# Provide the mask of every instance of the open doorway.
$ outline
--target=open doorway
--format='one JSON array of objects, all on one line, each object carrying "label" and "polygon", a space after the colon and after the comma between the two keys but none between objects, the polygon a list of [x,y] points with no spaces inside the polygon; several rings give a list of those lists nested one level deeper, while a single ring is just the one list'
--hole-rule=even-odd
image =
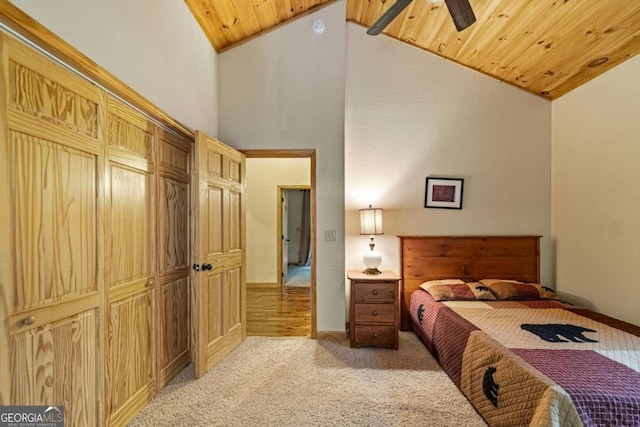
[{"label": "open doorway", "polygon": [[[241,150],[246,156],[247,223],[246,228],[247,246],[247,335],[272,336],[305,336],[316,338],[317,333],[316,318],[316,272],[315,261],[316,235],[315,189],[316,182],[315,167],[316,155],[314,149],[306,150]],[[288,276],[295,273],[295,264],[299,263],[300,251],[290,254],[288,245],[294,237],[299,242],[300,236],[296,233],[297,225],[293,225],[293,231],[289,232],[289,220],[287,215],[283,221],[282,198],[288,199],[293,192],[306,189],[308,197],[308,218],[309,224],[308,265],[304,266],[309,277],[308,286],[293,286],[282,283],[283,265]],[[283,223],[287,225],[287,232],[283,233]],[[305,164],[305,169],[301,171],[299,164]],[[292,193],[281,193],[291,189]]]},{"label": "open doorway", "polygon": [[311,287],[311,261],[312,257],[311,246],[311,219],[310,186],[280,186],[278,188],[278,204],[277,215],[279,215],[278,222],[277,243],[280,247],[278,253],[278,274],[280,286],[299,287]]}]

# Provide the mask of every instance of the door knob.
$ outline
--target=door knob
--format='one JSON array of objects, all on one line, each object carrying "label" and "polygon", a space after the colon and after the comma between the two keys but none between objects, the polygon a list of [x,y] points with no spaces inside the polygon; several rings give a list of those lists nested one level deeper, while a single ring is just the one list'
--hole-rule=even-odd
[{"label": "door knob", "polygon": [[24,319],[23,320],[23,324],[26,325],[30,325],[34,324],[36,319],[35,316],[31,316]]},{"label": "door knob", "polygon": [[206,263],[202,265],[203,270],[208,271],[212,270],[213,267],[212,266],[210,263]]},{"label": "door knob", "polygon": [[200,270],[200,268],[199,264],[193,264],[193,267],[192,267],[195,272],[196,270],[196,272]]}]

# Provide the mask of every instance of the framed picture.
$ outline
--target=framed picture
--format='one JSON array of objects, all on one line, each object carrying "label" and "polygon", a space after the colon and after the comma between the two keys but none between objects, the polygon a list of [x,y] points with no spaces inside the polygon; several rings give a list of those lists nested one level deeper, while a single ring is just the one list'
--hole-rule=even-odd
[{"label": "framed picture", "polygon": [[426,177],[425,208],[437,208],[458,209],[462,209],[463,179],[453,178],[446,178]]}]

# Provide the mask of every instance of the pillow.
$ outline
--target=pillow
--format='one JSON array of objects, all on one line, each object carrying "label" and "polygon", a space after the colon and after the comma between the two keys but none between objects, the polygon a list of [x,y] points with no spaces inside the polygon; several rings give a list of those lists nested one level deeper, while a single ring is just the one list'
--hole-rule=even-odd
[{"label": "pillow", "polygon": [[525,283],[520,281],[505,279],[482,279],[478,281],[486,286],[492,285],[490,284],[497,282],[516,283]]},{"label": "pillow", "polygon": [[555,290],[545,286],[538,284],[533,283],[529,285],[531,285],[535,286],[538,290],[540,294],[540,298],[543,299],[559,300],[560,299]]},{"label": "pillow", "polygon": [[421,285],[420,287],[428,292],[432,296],[435,301],[463,301],[486,300],[495,300],[496,298],[490,290],[485,286],[477,282],[466,283],[451,284],[433,284],[426,286]]},{"label": "pillow", "polygon": [[559,299],[554,290],[539,284],[530,283],[526,283],[510,280],[483,279],[480,282],[486,286],[491,290],[498,300],[522,300],[545,299],[551,299],[555,300]]},{"label": "pillow", "polygon": [[434,280],[423,282],[420,286],[423,290],[428,291],[428,288],[435,285],[449,285],[462,284],[466,283],[462,280],[458,279],[441,279],[439,280]]}]

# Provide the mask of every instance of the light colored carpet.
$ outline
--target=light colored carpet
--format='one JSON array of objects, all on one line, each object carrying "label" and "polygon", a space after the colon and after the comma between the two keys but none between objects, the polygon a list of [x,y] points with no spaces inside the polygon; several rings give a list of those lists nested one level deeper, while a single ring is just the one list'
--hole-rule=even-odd
[{"label": "light colored carpet", "polygon": [[287,269],[287,280],[284,286],[303,287],[310,287],[311,281],[311,266],[299,266],[290,264]]},{"label": "light colored carpet", "polygon": [[388,426],[486,426],[484,422],[412,332],[400,332],[400,350],[376,349],[372,348],[350,349],[348,341],[313,340],[305,338],[282,338],[250,337],[200,380],[193,380],[193,366],[187,367],[132,420],[130,426]]}]

